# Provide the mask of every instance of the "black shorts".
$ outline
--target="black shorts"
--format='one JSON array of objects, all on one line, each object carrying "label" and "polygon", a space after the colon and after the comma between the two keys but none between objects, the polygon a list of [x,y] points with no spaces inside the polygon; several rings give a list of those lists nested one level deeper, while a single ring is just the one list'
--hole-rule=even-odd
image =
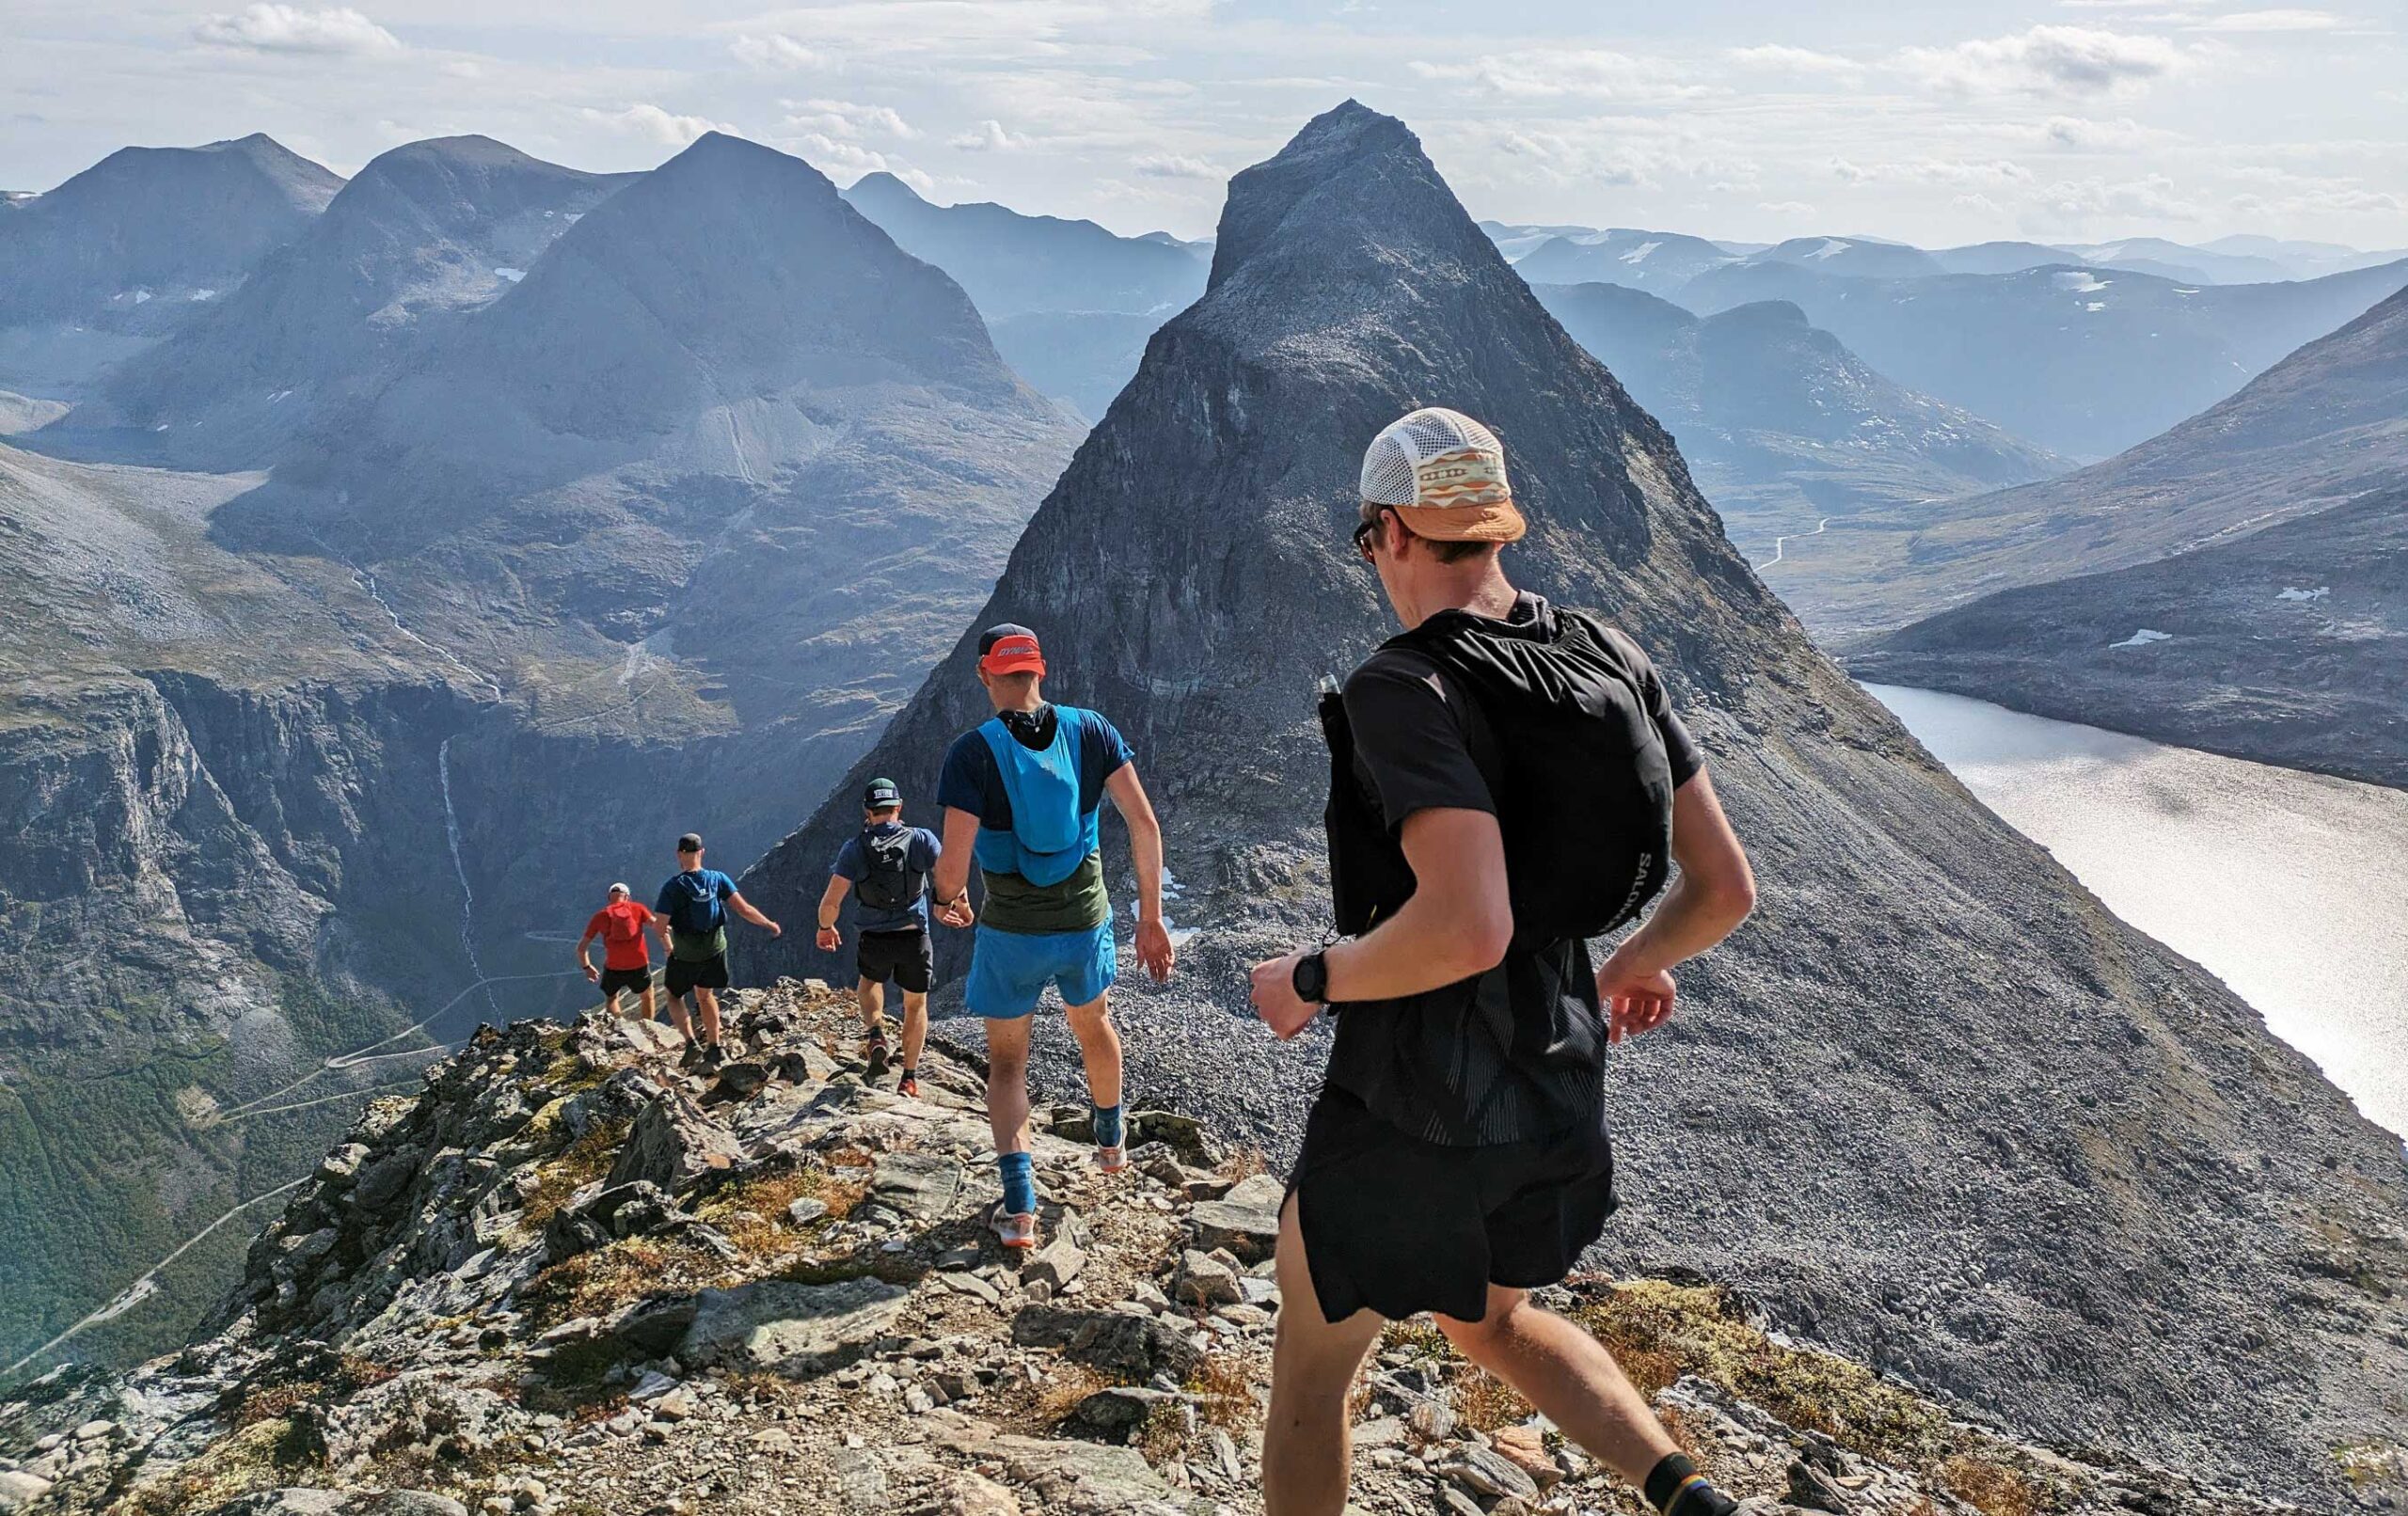
[{"label": "black shorts", "polygon": [[728,988],[730,981],[725,954],[721,953],[704,959],[685,959],[672,956],[665,966],[664,986],[670,998],[673,1000],[697,987],[718,990]]},{"label": "black shorts", "polygon": [[599,983],[600,990],[606,997],[623,991],[630,990],[640,992],[649,988],[651,982],[651,969],[647,966],[628,969],[604,969]]},{"label": "black shorts", "polygon": [[857,943],[858,975],[863,982],[883,985],[890,977],[906,992],[925,994],[932,983],[933,956],[929,935],[923,927],[860,933]]},{"label": "black shorts", "polygon": [[1533,1141],[1484,1146],[1445,1146],[1408,1136],[1341,1090],[1325,1088],[1311,1110],[1291,1185],[1313,1288],[1324,1319],[1335,1323],[1367,1308],[1390,1320],[1428,1311],[1472,1322],[1484,1317],[1488,1285],[1528,1289],[1566,1278],[1616,1207],[1610,1138],[1601,1126]]}]

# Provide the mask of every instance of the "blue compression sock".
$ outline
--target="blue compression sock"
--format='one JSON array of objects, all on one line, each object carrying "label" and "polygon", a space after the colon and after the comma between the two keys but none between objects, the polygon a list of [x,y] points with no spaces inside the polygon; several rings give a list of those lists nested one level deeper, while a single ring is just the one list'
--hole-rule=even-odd
[{"label": "blue compression sock", "polygon": [[998,1154],[998,1167],[1004,1189],[1004,1211],[1007,1214],[1025,1214],[1035,1211],[1037,1205],[1032,1155],[1026,1152]]},{"label": "blue compression sock", "polygon": [[1123,1105],[1116,1104],[1109,1107],[1092,1106],[1094,1140],[1099,1146],[1119,1146],[1124,1139]]}]

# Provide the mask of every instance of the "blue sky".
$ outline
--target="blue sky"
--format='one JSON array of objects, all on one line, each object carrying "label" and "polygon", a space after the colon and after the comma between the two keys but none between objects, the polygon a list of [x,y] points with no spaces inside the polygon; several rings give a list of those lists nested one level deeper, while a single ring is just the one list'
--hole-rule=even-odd
[{"label": "blue sky", "polygon": [[604,0],[358,0],[353,5],[0,0],[0,188],[45,189],[119,145],[188,143],[262,131],[346,173],[387,148],[422,136],[483,131],[547,158],[594,169],[646,166],[715,126],[800,153],[843,182],[883,166],[942,201],[985,198],[1137,231],[1210,232],[1227,174],[1272,151],[1308,116],[1351,94],[1408,120],[1475,213],[1510,220],[1638,226],[1761,240],[1812,233],[1870,234],[1937,245],[2011,237],[2073,242],[2148,233],[2192,243],[2244,231],[2384,247],[2408,245],[2408,11],[2401,0],[2047,0],[2032,5],[1756,3],[1440,5],[1406,0],[857,0],[776,7]]}]

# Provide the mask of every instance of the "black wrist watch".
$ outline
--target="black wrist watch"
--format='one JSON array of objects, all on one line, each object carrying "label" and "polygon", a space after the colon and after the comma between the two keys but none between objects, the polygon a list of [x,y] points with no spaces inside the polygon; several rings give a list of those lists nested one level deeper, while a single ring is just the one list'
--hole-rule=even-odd
[{"label": "black wrist watch", "polygon": [[1299,958],[1291,972],[1291,987],[1301,1001],[1315,1004],[1326,1004],[1328,1000],[1328,971],[1324,953],[1318,951]]}]

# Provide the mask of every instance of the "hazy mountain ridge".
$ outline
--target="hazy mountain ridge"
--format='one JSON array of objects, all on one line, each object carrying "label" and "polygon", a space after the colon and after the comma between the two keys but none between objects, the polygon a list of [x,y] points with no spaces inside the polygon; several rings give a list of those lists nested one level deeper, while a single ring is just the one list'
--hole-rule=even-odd
[{"label": "hazy mountain ridge", "polygon": [[343,181],[261,134],[188,149],[124,148],[47,193],[0,204],[0,387],[42,399],[72,399],[83,393],[107,368],[183,319],[195,307],[230,294],[263,257],[296,237],[324,210]]},{"label": "hazy mountain ridge", "polygon": [[106,406],[84,408],[74,426],[126,426],[162,433],[157,451],[184,465],[228,466],[257,463],[307,425],[321,407],[374,393],[411,346],[440,339],[427,324],[485,305],[512,287],[555,238],[594,205],[639,176],[589,174],[536,160],[491,138],[469,136],[419,141],[385,153],[363,167],[304,234],[269,257],[249,280],[109,376]]},{"label": "hazy mountain ridge", "polygon": [[845,192],[846,198],[912,255],[943,269],[960,283],[988,319],[1001,319],[1038,310],[1153,312],[1166,316],[1202,292],[1207,259],[1195,245],[1149,237],[1119,237],[1093,222],[1027,214],[990,202],[935,206],[890,173],[868,174]]},{"label": "hazy mountain ridge", "polygon": [[[1985,577],[2027,576],[2044,562],[2102,564],[2115,570],[2011,589],[1914,624],[1872,645],[1851,666],[1866,676],[1951,690],[2044,714],[2242,756],[2408,786],[2408,289],[2345,327],[2301,349],[2233,397],[2120,457],[2047,484],[1955,507],[1989,534],[1983,550],[1957,564]],[[2052,526],[2043,548],[2026,546],[2036,522]]]},{"label": "hazy mountain ridge", "polygon": [[2408,262],[2283,284],[2192,287],[2149,276],[2072,266],[2035,268],[2003,276],[1956,275],[1904,280],[1833,277],[1794,264],[1751,263],[1712,271],[1685,287],[1682,302],[1703,314],[1766,299],[1788,299],[1886,376],[1964,408],[2041,446],[2080,459],[2118,452],[2222,399],[2298,346],[2342,325],[2408,281]]},{"label": "hazy mountain ridge", "polygon": [[2070,465],[1956,407],[1915,393],[1874,371],[1830,333],[1812,327],[1798,308],[1779,301],[1741,307],[1703,319],[1641,292],[1605,284],[1532,287],[1541,303],[1673,434],[1699,483],[1738,537],[1767,551],[1775,535],[1811,531],[1823,517],[1876,505],[1911,505],[2045,477]]},{"label": "hazy mountain ridge", "polygon": [[[1413,403],[1465,404],[1504,436],[1533,531],[1511,560],[1521,583],[1605,610],[1654,651],[1704,743],[1766,889],[1758,920],[1683,975],[1687,1014],[1616,1059],[1608,1080],[1630,1184],[1604,1253],[1616,1268],[1686,1266],[1732,1282],[1793,1326],[2053,1432],[2326,1490],[2336,1444],[2383,1428],[2400,1350],[2354,1313],[2400,1309],[2380,1291],[2306,1312],[2274,1303],[2337,1290],[2320,1257],[2337,1224],[2376,1278],[2398,1272],[2408,1216],[2394,1139],[2372,1126],[2213,979],[2117,923],[2065,874],[1975,804],[1809,641],[1725,542],[1668,438],[1543,310],[1461,210],[1402,124],[1349,103],[1232,182],[1208,295],[1154,336],[1145,364],[1032,521],[976,624],[1017,619],[1046,640],[1054,697],[1107,711],[1130,736],[1165,822],[1175,922],[1193,928],[1178,986],[1120,992],[1135,1089],[1208,1107],[1285,1150],[1318,1073],[1320,1034],[1276,1049],[1244,1018],[1243,966],[1324,929],[1319,817],[1325,772],[1311,690],[1386,636],[1389,623],[1345,538],[1362,439]],[[967,634],[850,778],[884,773],[926,797],[946,742],[984,715]],[[859,824],[846,789],[744,876],[749,896],[786,911],[817,897],[833,847]],[[804,939],[745,946],[749,980],[830,968]],[[1065,1089],[1074,1078],[1056,1028],[1041,1021],[1045,1066]],[[2276,1426],[2261,1414],[2268,1396],[2298,1410]],[[2253,1366],[2246,1390],[2227,1375],[2236,1352]]]},{"label": "hazy mountain ridge", "polygon": [[1853,641],[1993,591],[2137,564],[2253,530],[2408,480],[2408,290],[2402,290],[2340,329],[2304,345],[2236,394],[2121,455],[2057,479],[1909,512],[1871,513],[1841,523],[1772,578],[1825,634]]},{"label": "hazy mountain ridge", "polygon": [[1898,630],[1848,659],[1859,677],[1962,694],[2037,714],[2273,764],[2408,789],[2408,487],[2392,486],[2224,542],[2127,568],[2002,592]]}]

